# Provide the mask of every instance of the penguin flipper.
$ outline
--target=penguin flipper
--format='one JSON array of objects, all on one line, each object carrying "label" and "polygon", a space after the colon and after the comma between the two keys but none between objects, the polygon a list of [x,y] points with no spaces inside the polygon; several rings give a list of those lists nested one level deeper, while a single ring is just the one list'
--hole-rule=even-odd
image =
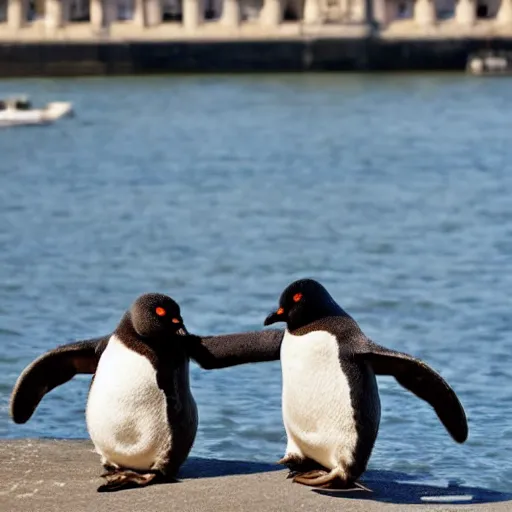
[{"label": "penguin flipper", "polygon": [[284,335],[284,330],[266,330],[260,331],[201,337],[197,337],[188,347],[190,356],[204,369],[219,369],[244,364],[279,360],[281,343]]},{"label": "penguin flipper", "polygon": [[77,374],[94,374],[100,357],[108,342],[110,335],[102,337],[73,343],[60,346],[44,354],[27,366],[18,378],[11,395],[10,406],[10,414],[14,422],[20,424],[28,421],[44,396],[54,388],[70,380]]},{"label": "penguin flipper", "polygon": [[402,386],[430,404],[436,412],[440,420],[455,441],[459,443],[465,442],[468,436],[468,426],[465,412],[456,394],[444,379],[424,362],[409,355],[391,350],[369,341],[356,352],[371,364],[376,375],[389,375],[394,377]]}]

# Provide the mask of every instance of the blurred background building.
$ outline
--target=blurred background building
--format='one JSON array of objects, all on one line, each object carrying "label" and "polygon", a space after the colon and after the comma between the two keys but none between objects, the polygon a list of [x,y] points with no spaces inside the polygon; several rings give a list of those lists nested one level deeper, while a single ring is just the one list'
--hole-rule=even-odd
[{"label": "blurred background building", "polygon": [[21,38],[43,38],[48,36],[75,39],[92,38],[101,34],[106,36],[165,38],[191,30],[196,33],[242,36],[248,34],[271,32],[283,35],[295,35],[308,29],[340,35],[357,35],[370,26],[376,25],[392,33],[418,35],[418,33],[445,34],[492,34],[512,31],[512,0],[0,0],[0,36]]}]

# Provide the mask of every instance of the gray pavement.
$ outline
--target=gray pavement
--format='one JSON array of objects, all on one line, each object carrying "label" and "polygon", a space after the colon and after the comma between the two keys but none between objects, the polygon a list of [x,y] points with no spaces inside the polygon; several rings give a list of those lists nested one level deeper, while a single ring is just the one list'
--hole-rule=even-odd
[{"label": "gray pavement", "polygon": [[191,458],[182,469],[179,483],[156,485],[145,488],[120,491],[113,493],[99,493],[95,491],[101,482],[99,476],[102,469],[90,441],[44,440],[25,440],[0,440],[0,511],[5,512],[91,512],[95,511],[124,512],[146,511],[150,512],[243,511],[317,511],[326,512],[335,511],[352,512],[430,510],[443,511],[453,510],[500,511],[512,511],[512,489],[509,495],[484,489],[455,486],[447,488],[408,483],[406,475],[384,471],[368,471],[362,479],[374,492],[356,491],[351,492],[315,490],[293,483],[286,478],[286,472],[271,464]]}]

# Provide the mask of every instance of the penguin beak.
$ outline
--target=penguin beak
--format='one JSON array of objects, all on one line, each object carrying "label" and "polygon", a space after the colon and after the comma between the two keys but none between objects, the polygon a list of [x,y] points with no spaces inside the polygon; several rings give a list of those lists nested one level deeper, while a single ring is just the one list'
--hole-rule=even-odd
[{"label": "penguin beak", "polygon": [[188,331],[187,330],[183,324],[176,332],[176,334],[181,336],[185,336],[189,335]]},{"label": "penguin beak", "polygon": [[172,323],[180,325],[179,326],[179,327],[175,332],[177,335],[186,336],[189,334],[186,328],[185,327],[182,319],[181,316],[177,316],[173,318],[172,319]]},{"label": "penguin beak", "polygon": [[284,313],[284,309],[283,308],[279,308],[278,310],[269,314],[266,318],[264,322],[264,326],[267,326],[273,324],[277,322],[285,321]]}]

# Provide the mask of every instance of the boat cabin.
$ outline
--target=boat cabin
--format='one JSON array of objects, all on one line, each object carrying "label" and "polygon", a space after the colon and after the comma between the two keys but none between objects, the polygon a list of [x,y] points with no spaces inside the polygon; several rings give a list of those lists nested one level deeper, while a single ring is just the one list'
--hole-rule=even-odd
[{"label": "boat cabin", "polygon": [[33,107],[30,101],[27,96],[18,96],[4,99],[0,99],[0,111],[9,109],[14,110],[29,110]]}]

